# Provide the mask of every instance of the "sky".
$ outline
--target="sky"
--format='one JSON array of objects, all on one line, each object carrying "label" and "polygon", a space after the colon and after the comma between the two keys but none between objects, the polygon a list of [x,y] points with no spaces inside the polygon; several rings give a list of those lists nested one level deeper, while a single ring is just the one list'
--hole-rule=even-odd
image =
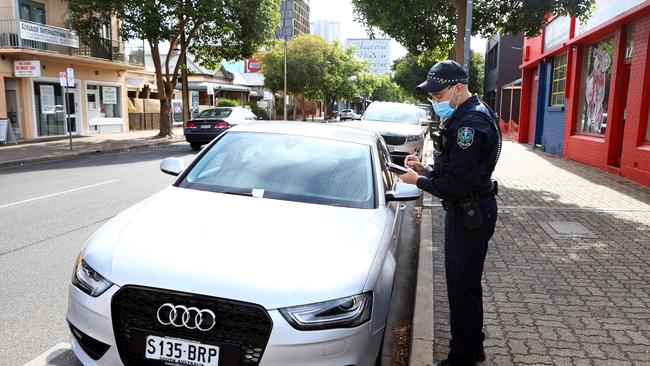
[{"label": "sky", "polygon": [[[363,26],[359,23],[354,21],[354,15],[351,0],[310,0],[310,21],[321,20],[329,20],[341,22],[341,37],[344,43],[346,38],[367,38],[368,36]],[[391,47],[391,55],[392,61],[403,56],[407,51],[400,44],[393,40]],[[485,40],[472,36],[471,49],[477,52],[485,53]]]}]

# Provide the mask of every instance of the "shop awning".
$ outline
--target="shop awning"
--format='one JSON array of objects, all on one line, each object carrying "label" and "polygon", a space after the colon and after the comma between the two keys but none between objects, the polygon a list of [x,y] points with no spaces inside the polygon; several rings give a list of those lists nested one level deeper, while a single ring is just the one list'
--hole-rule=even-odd
[{"label": "shop awning", "polygon": [[[241,92],[250,92],[250,88],[247,87],[228,84],[224,84],[215,82],[188,82],[188,89],[198,91],[204,91],[208,89],[208,85],[212,85],[214,91],[216,92],[220,90],[228,91]],[[176,86],[176,89],[180,90],[183,88],[179,82]]]},{"label": "shop awning", "polygon": [[143,89],[146,83],[152,91],[157,90],[157,86],[154,84],[148,83],[147,84],[145,79],[143,78],[133,78],[127,77],[126,80],[127,88],[128,90],[132,90]]}]

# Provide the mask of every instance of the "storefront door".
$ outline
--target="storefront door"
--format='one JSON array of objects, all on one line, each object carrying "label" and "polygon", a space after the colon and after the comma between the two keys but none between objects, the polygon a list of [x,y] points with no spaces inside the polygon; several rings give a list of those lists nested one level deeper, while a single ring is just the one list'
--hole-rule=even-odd
[{"label": "storefront door", "polygon": [[[67,92],[67,96],[64,100],[65,89],[55,82],[41,81],[36,81],[34,84],[34,99],[36,122],[36,137],[68,135],[69,131],[76,135],[78,132],[77,120],[79,109],[79,101],[78,90],[75,88],[68,88]],[[65,122],[69,120],[69,125]]]},{"label": "storefront door", "polygon": [[21,131],[19,122],[18,117],[18,109],[16,91],[14,90],[5,90],[5,98],[7,106],[7,117],[10,121],[12,129],[14,134],[17,139],[21,138]]},{"label": "storefront door", "polygon": [[628,107],[627,102],[629,99],[629,87],[631,68],[631,64],[626,62],[624,72],[624,80],[623,78],[625,88],[622,90],[626,90],[625,97],[623,102],[624,108],[622,114],[621,122],[618,127],[616,133],[612,135],[612,147],[616,152],[614,159],[611,165],[617,167],[621,167],[621,157],[622,159],[624,132],[626,123],[627,109]]}]

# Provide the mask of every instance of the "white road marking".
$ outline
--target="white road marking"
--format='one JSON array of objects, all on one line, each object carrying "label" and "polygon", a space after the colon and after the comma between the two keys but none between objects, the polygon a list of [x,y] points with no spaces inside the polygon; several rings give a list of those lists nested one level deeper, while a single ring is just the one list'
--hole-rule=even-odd
[{"label": "white road marking", "polygon": [[57,196],[77,191],[81,190],[95,187],[111,183],[119,181],[117,179],[94,184],[80,187],[64,191],[46,195],[33,198],[19,201],[3,205],[0,206],[0,209],[17,205],[38,200]]},{"label": "white road marking", "polygon": [[76,366],[81,365],[80,361],[76,357],[73,352],[70,344],[66,342],[62,342],[57,344],[32,360],[22,366],[46,366],[50,365],[65,366]]}]

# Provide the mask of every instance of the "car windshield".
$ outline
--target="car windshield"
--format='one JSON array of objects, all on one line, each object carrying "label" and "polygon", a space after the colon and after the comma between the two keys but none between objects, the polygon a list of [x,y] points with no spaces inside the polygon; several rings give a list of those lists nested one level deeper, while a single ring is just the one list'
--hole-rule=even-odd
[{"label": "car windshield", "polygon": [[374,208],[375,200],[370,147],[366,145],[319,138],[292,135],[246,132],[227,132],[207,151],[190,171],[179,186],[186,188],[275,199],[358,208]]},{"label": "car windshield", "polygon": [[232,112],[232,109],[228,108],[211,108],[205,110],[201,112],[197,115],[197,118],[224,118],[229,117]]},{"label": "car windshield", "polygon": [[362,118],[364,120],[383,122],[392,122],[412,124],[419,124],[417,113],[415,107],[397,104],[371,104],[365,112]]}]

